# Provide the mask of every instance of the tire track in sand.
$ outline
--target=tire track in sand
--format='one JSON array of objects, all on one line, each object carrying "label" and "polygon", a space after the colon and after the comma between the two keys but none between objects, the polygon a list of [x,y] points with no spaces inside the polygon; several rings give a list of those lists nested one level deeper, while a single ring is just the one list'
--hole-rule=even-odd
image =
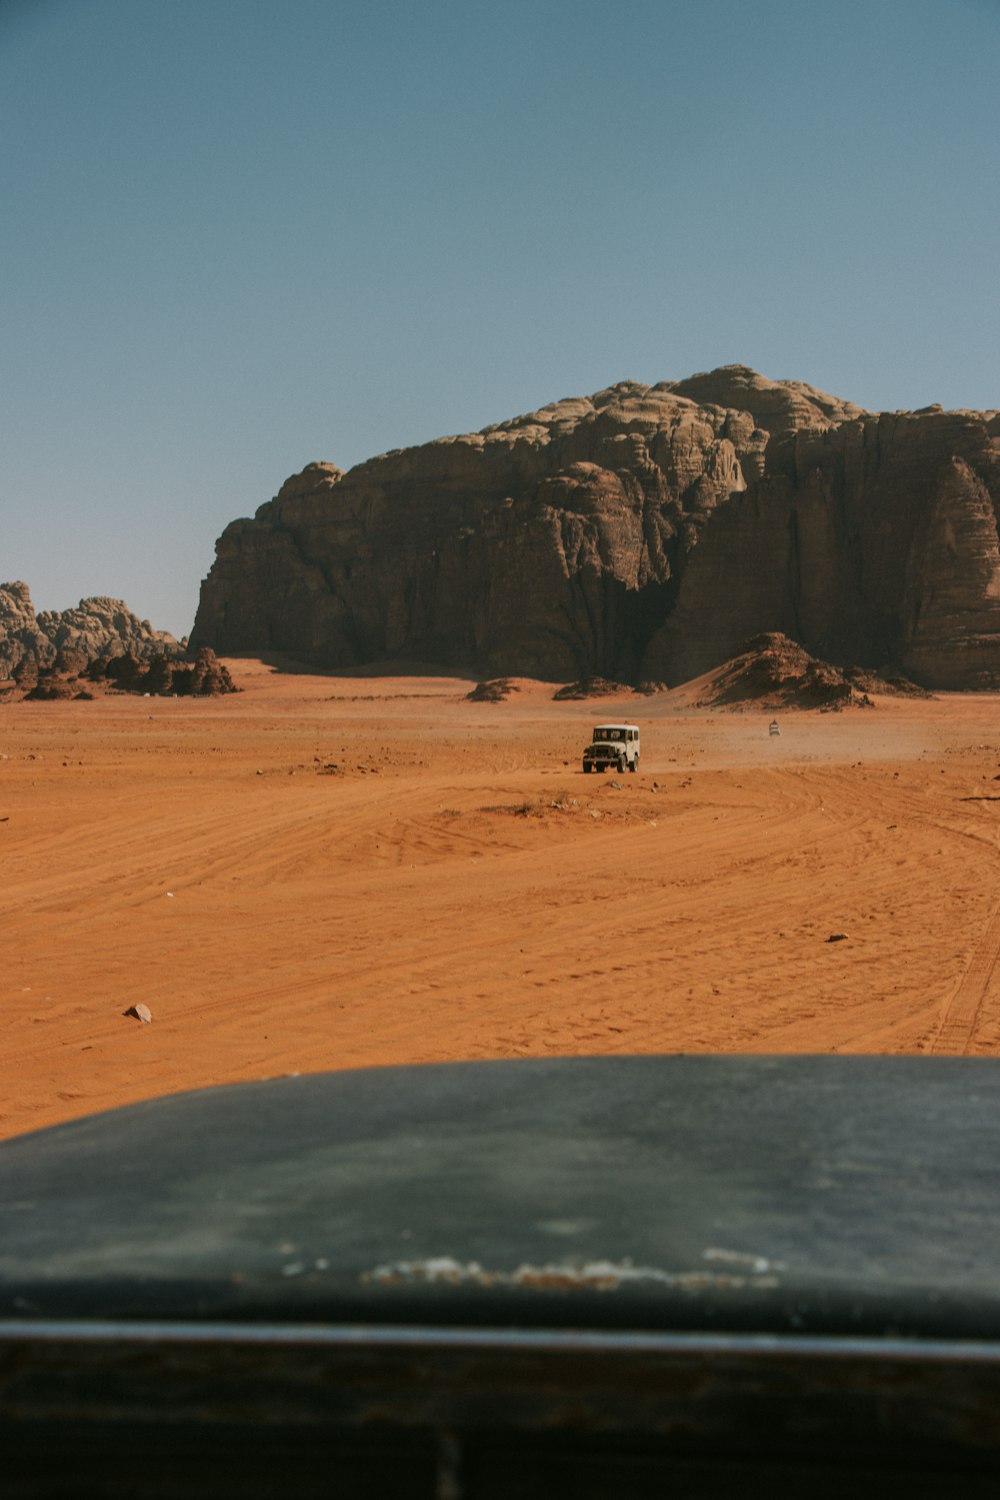
[{"label": "tire track in sand", "polygon": [[966,971],[947,1002],[935,1035],[928,1048],[928,1052],[964,1055],[968,1053],[976,1031],[993,975],[1000,960],[1000,902],[997,903],[974,948]]}]

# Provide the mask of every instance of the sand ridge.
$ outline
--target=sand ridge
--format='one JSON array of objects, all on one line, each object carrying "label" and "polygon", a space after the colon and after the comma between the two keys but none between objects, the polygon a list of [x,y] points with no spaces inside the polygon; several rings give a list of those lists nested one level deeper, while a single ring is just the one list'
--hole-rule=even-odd
[{"label": "sand ridge", "polygon": [[[468,703],[471,681],[435,675],[349,677],[279,672],[260,662],[228,661],[241,694],[221,700],[105,698],[91,703],[16,703],[0,707],[0,895],[5,961],[0,972],[0,1135],[6,1136],[153,1095],[234,1080],[385,1063],[550,1054],[673,1051],[843,1051],[1000,1052],[1000,716],[996,694],[879,700],[876,709],[780,714],[780,736],[767,734],[771,712],[699,710],[706,683],[650,698],[553,703],[554,685],[523,680],[504,704]],[[583,776],[579,758],[591,724],[619,717],[641,725],[643,758],[638,775]],[[122,1015],[146,1004],[151,1025]]]}]

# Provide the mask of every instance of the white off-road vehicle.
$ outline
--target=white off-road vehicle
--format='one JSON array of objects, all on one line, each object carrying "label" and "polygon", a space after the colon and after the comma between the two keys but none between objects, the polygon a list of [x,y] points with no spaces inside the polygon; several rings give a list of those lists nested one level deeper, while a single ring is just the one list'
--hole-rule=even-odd
[{"label": "white off-road vehicle", "polygon": [[631,724],[602,724],[594,727],[591,742],[584,750],[582,765],[585,774],[593,771],[602,772],[609,768],[614,770],[635,772],[638,766],[640,751],[640,734],[638,726]]}]

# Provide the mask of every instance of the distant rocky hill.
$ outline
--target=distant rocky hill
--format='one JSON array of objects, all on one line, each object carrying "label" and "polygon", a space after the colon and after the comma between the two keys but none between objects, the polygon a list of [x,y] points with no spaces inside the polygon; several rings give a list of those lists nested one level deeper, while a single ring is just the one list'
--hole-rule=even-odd
[{"label": "distant rocky hill", "polygon": [[873,413],[799,383],[770,381],[743,366],[650,386],[625,381],[590,397],[569,399],[483,430],[385,454],[344,473],[331,463],[310,464],[254,515],[227,526],[202,591],[192,642],[226,654],[284,652],[318,665],[345,666],[380,660],[421,660],[497,675],[684,681],[723,662],[750,636],[781,631],[827,661],[901,673],[931,688],[1000,688],[1000,413],[940,410]]},{"label": "distant rocky hill", "polygon": [[53,667],[60,653],[72,653],[86,664],[129,654],[140,659],[183,656],[185,645],[166,632],[155,630],[147,620],[139,620],[122,601],[103,597],[84,598],[77,607],[62,611],[35,612],[27,583],[18,581],[0,584],[0,680],[28,674],[36,677],[38,671]]},{"label": "distant rocky hill", "polygon": [[930,697],[928,692],[902,677],[885,678],[856,666],[840,668],[814,658],[799,645],[779,633],[763,633],[742,644],[735,656],[709,675],[698,706],[752,705],[756,708],[840,708],[852,706],[873,706],[869,694]]}]

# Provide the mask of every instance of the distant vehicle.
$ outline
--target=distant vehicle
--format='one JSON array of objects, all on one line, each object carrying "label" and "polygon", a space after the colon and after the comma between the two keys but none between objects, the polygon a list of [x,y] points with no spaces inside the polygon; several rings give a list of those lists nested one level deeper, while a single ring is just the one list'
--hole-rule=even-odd
[{"label": "distant vehicle", "polygon": [[624,772],[627,768],[631,773],[637,770],[640,752],[640,732],[638,726],[631,724],[605,724],[594,726],[591,743],[584,749],[582,765],[584,773],[593,771],[602,772],[609,768]]}]

